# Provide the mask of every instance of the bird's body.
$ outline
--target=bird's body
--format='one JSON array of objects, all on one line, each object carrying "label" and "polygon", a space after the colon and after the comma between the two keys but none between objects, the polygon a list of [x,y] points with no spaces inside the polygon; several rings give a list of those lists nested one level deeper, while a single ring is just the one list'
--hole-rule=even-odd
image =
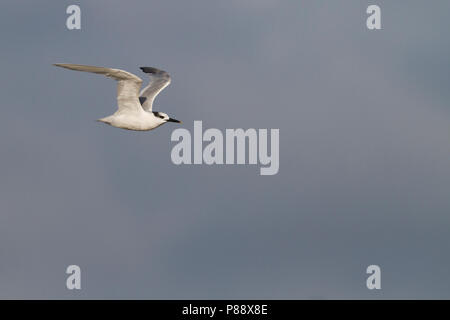
[{"label": "bird's body", "polygon": [[124,129],[140,131],[146,131],[154,129],[167,122],[175,122],[180,123],[180,121],[170,118],[166,113],[152,111],[153,102],[157,94],[170,84],[171,79],[167,72],[151,67],[140,67],[144,72],[150,74],[151,78],[149,85],[139,92],[143,80],[133,74],[123,70],[91,66],[72,64],[55,64],[53,65],[73,70],[89,72],[105,75],[118,81],[117,92],[118,110],[112,115],[99,119],[98,121],[106,123],[112,126]]},{"label": "bird's body", "polygon": [[161,119],[156,117],[151,113],[145,111],[133,113],[129,112],[123,114],[119,113],[114,114],[97,120],[97,121],[105,123],[115,127],[125,129],[139,131],[146,131],[154,129],[166,122]]}]

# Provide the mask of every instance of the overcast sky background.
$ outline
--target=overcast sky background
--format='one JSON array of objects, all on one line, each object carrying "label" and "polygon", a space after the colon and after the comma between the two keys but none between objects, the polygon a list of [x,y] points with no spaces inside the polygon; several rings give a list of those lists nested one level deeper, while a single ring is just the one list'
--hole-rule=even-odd
[{"label": "overcast sky background", "polygon": [[[450,298],[450,37],[450,1],[277,1],[271,0],[195,1],[7,1],[2,1],[0,13],[1,68],[0,169],[0,298],[150,298],[154,299],[241,298],[305,299]],[[183,121],[182,127],[193,130],[193,120],[203,120],[203,128],[280,128],[280,172],[274,176],[259,176],[259,165],[175,166],[170,159],[172,131],[181,126],[169,123],[151,132],[133,132],[110,127],[93,121],[115,111],[115,81],[100,76],[59,69],[50,64],[64,62],[121,68],[143,77],[138,66],[154,66],[170,72],[173,83],[157,97],[154,108]],[[82,291],[67,291],[65,268],[72,263],[82,268]],[[382,31],[370,31],[365,27],[367,5],[378,4],[382,10]],[[367,290],[365,268],[374,263],[382,268],[382,290]],[[82,11],[81,31],[66,30],[66,7],[78,3]]]}]

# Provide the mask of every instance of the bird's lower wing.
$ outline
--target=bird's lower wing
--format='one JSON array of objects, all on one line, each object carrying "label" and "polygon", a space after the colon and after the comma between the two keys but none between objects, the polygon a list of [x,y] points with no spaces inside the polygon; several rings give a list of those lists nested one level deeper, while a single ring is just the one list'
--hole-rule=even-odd
[{"label": "bird's lower wing", "polygon": [[119,69],[73,64],[66,64],[56,63],[55,66],[61,67],[72,70],[101,74],[114,79],[118,81],[117,92],[118,108],[118,112],[127,111],[142,111],[142,108],[139,102],[139,90],[142,83],[142,79],[135,75],[126,71]]},{"label": "bird's lower wing", "polygon": [[148,85],[140,92],[139,96],[145,98],[142,104],[142,108],[147,111],[152,111],[153,102],[156,96],[166,87],[170,84],[171,80],[170,75],[165,71],[150,67],[141,67],[142,71],[150,75],[150,81]]}]

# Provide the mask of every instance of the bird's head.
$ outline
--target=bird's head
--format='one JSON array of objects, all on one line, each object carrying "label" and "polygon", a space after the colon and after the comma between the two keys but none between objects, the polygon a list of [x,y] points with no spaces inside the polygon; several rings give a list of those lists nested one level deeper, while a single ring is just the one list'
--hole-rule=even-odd
[{"label": "bird's head", "polygon": [[171,118],[165,113],[161,112],[153,112],[154,116],[162,121],[163,123],[168,122],[182,123],[181,121]]}]

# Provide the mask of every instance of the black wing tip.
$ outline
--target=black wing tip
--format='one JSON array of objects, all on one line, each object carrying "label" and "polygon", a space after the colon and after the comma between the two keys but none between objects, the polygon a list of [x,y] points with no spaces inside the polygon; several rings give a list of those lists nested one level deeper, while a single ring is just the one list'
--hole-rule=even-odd
[{"label": "black wing tip", "polygon": [[144,73],[155,74],[166,74],[166,72],[162,70],[152,67],[140,67],[140,68]]},{"label": "black wing tip", "polygon": [[147,99],[146,97],[139,97],[140,104],[143,105],[144,103]]}]

